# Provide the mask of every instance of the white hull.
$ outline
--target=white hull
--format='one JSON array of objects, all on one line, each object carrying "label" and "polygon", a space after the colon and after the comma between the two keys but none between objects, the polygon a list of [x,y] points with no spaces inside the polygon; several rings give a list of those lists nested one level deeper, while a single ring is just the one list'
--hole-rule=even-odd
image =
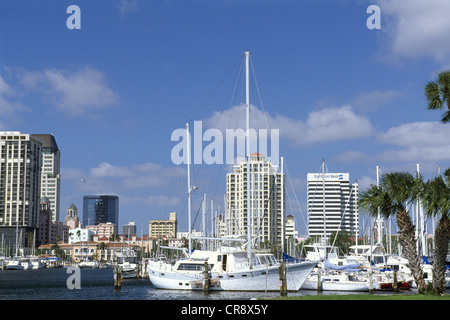
[{"label": "white hull", "polygon": [[[323,291],[337,291],[360,292],[369,292],[369,283],[361,282],[351,282],[353,281],[345,282],[322,281],[321,283]],[[304,283],[301,289],[308,290],[318,290],[318,285],[317,281],[307,279]]]},{"label": "white hull", "polygon": [[132,264],[126,263],[118,266],[122,267],[122,278],[137,278],[137,266],[136,264]]},{"label": "white hull", "polygon": [[6,268],[8,270],[24,270],[24,266],[23,266],[19,264],[11,264],[11,263],[7,265]]},{"label": "white hull", "polygon": [[[215,273],[211,273],[211,280],[210,291],[280,291],[279,266],[262,267],[253,269],[248,271]],[[150,263],[148,267],[149,279],[156,288],[162,289],[185,290],[202,290],[203,272],[191,273],[184,273],[168,270],[167,271],[156,268]],[[286,264],[287,291],[298,291],[310,273],[317,263],[315,262],[302,262],[294,264]]]}]

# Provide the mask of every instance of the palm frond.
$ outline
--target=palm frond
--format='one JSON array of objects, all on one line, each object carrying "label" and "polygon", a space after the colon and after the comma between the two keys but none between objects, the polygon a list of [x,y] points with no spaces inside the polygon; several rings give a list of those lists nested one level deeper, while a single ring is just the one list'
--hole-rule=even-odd
[{"label": "palm frond", "polygon": [[390,196],[394,202],[395,202],[399,205],[405,206],[406,201],[414,198],[415,196],[413,188],[415,184],[415,179],[410,173],[406,172],[393,172],[391,173],[387,173],[383,175],[381,180],[381,184],[386,191]]},{"label": "palm frond", "polygon": [[425,87],[425,95],[428,102],[428,109],[434,110],[437,109],[441,109],[443,101],[441,100],[439,86],[437,82],[431,81],[430,83],[429,81]]},{"label": "palm frond", "polygon": [[443,113],[445,114],[442,115],[441,122],[444,123],[450,123],[450,110],[447,111]]}]

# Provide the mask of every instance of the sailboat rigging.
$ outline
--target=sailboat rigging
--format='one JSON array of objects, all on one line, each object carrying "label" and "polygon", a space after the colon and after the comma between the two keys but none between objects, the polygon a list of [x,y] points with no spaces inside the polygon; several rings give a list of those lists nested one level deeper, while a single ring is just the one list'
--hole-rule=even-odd
[{"label": "sailboat rigging", "polygon": [[[245,245],[229,245],[238,241],[242,243],[244,239],[230,237],[221,239],[218,247],[213,250],[192,250],[191,209],[190,196],[195,187],[191,186],[190,179],[190,143],[189,122],[186,126],[188,192],[188,221],[189,231],[188,258],[178,259],[174,264],[162,259],[156,259],[149,261],[148,266],[149,279],[156,288],[184,290],[202,290],[205,278],[209,281],[208,289],[220,291],[280,291],[279,268],[279,263],[272,254],[259,254],[252,251],[252,222],[250,168],[250,153],[251,137],[250,133],[249,64],[250,52],[246,51],[244,55],[246,66],[246,76],[245,80],[246,88],[246,99],[245,103],[246,113],[246,154],[247,160],[246,167],[247,179],[246,183],[247,191],[247,206],[246,211],[247,217],[247,237]],[[287,291],[298,291],[313,268],[317,265],[318,261],[296,261],[289,262],[286,269],[288,282]]]}]

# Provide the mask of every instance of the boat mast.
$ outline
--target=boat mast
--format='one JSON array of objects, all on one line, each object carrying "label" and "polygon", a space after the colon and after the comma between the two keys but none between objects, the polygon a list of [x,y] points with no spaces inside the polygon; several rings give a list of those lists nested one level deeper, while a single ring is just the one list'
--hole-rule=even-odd
[{"label": "boat mast", "polygon": [[322,193],[323,208],[323,212],[324,232],[324,257],[325,261],[327,258],[327,238],[326,219],[325,199],[325,162],[323,158],[322,165],[322,189],[323,195]]},{"label": "boat mast", "polygon": [[251,195],[250,186],[251,188],[250,179],[250,121],[249,115],[250,109],[249,86],[249,57],[250,51],[244,52],[246,64],[246,141],[247,147],[246,145],[247,157],[247,236],[248,240],[247,249],[247,253],[249,261],[249,265],[250,269],[252,268],[251,255],[251,202],[250,197]]},{"label": "boat mast", "polygon": [[187,156],[187,173],[188,195],[188,244],[189,242],[188,249],[189,247],[188,255],[190,258],[192,249],[191,230],[191,194],[192,188],[190,184],[190,138],[189,127],[189,123],[186,123],[186,134],[187,152],[186,150]]},{"label": "boat mast", "polygon": [[284,204],[284,157],[281,157],[281,251],[283,255],[284,250],[285,232],[284,219],[285,221]]}]

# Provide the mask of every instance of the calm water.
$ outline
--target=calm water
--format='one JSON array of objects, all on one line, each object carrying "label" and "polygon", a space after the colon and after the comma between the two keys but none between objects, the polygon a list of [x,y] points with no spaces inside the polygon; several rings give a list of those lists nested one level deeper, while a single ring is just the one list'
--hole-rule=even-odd
[{"label": "calm water", "polygon": [[[81,289],[68,289],[66,282],[73,273],[67,273],[67,269],[59,268],[57,269],[23,270],[6,270],[0,271],[0,300],[118,300],[248,300],[252,298],[279,297],[279,293],[273,292],[269,293],[259,292],[215,292],[205,295],[201,292],[195,292],[155,289],[148,279],[123,279],[122,289],[115,290],[112,269],[81,269],[81,275],[80,279]],[[289,296],[318,294],[314,291],[300,291],[296,293],[289,293]],[[336,294],[336,292],[325,292],[321,294]]]}]

